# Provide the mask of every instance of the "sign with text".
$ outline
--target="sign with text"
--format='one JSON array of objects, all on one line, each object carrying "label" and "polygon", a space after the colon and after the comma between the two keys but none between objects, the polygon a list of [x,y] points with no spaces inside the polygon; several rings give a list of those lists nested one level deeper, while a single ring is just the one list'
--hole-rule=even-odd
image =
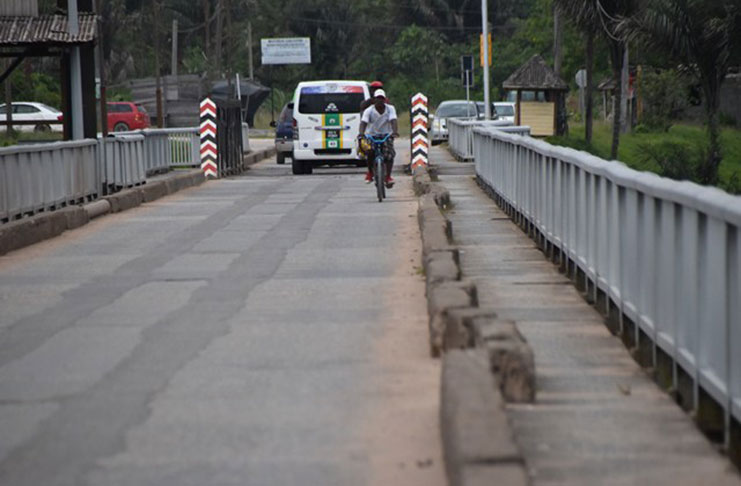
[{"label": "sign with text", "polygon": [[273,38],[261,39],[262,65],[268,65],[297,64],[311,64],[311,42],[309,37],[302,37],[300,38]]}]

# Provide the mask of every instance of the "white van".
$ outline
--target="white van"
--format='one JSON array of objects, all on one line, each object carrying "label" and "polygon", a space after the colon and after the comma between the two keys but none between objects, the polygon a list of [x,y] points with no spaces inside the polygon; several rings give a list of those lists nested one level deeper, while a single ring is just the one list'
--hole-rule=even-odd
[{"label": "white van", "polygon": [[359,160],[356,143],[361,116],[360,109],[361,103],[370,96],[368,83],[361,81],[313,81],[299,83],[295,91],[293,100],[294,106],[293,115],[294,131],[292,167],[294,174],[311,174],[316,165],[346,163],[357,164]]}]

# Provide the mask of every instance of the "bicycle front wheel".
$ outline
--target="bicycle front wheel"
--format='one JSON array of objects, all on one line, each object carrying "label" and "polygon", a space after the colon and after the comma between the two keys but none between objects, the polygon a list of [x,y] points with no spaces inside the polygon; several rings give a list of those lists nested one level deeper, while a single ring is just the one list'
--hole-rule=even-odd
[{"label": "bicycle front wheel", "polygon": [[382,202],[385,196],[384,175],[384,165],[382,157],[377,157],[375,165],[375,185],[376,183],[378,201]]}]

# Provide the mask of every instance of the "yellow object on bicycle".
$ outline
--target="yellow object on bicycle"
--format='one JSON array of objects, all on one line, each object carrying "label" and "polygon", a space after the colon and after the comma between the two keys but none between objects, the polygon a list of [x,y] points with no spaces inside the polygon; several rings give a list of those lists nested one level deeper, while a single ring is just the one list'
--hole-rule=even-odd
[{"label": "yellow object on bicycle", "polygon": [[361,140],[360,138],[360,150],[365,153],[369,153],[372,149],[370,141],[366,138],[362,138]]}]

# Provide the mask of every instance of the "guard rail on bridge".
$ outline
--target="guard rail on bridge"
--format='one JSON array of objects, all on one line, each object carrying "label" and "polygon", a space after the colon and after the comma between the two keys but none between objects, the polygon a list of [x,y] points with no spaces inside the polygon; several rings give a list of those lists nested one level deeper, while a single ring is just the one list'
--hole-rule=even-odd
[{"label": "guard rail on bridge", "polygon": [[97,198],[101,190],[101,171],[98,163],[97,144],[95,140],[76,141],[17,146],[0,148],[0,222],[17,218],[23,215],[56,209],[71,204],[76,204]]},{"label": "guard rail on bridge", "polygon": [[510,133],[521,135],[530,135],[530,127],[524,126],[514,126],[512,122],[503,120],[490,120],[462,119],[448,118],[447,125],[449,137],[448,141],[450,149],[454,156],[460,160],[473,160],[473,129],[478,127],[485,128],[495,128]]},{"label": "guard rail on bridge", "polygon": [[135,134],[145,137],[144,166],[148,175],[167,171],[173,167],[200,167],[200,139],[198,127],[186,128],[146,129],[127,132],[120,132],[112,134],[113,137]]},{"label": "guard rail on bridge", "polygon": [[571,277],[609,314],[628,343],[647,355],[647,364],[667,373],[668,382],[692,409],[702,411],[709,395],[725,412],[725,438],[729,441],[731,418],[741,422],[741,199],[716,189],[667,179],[648,173],[635,171],[618,162],[608,162],[585,153],[498,131],[474,128],[474,151],[477,176],[492,190],[500,204],[551,254],[556,254]]},{"label": "guard rail on bridge", "polygon": [[114,133],[104,139],[15,146],[0,149],[0,223],[23,216],[95,199],[102,194],[107,194],[145,182],[148,175],[166,171],[174,167],[200,167],[200,142],[197,128],[177,129],[150,129],[138,131]]}]

